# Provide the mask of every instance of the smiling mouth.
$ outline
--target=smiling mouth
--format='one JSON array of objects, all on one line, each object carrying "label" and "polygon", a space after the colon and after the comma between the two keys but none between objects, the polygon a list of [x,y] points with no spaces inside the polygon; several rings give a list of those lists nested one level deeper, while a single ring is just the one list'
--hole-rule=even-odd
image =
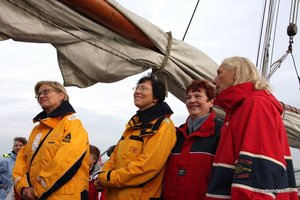
[{"label": "smiling mouth", "polygon": [[198,106],[190,106],[189,108],[191,109],[198,108],[200,107]]}]

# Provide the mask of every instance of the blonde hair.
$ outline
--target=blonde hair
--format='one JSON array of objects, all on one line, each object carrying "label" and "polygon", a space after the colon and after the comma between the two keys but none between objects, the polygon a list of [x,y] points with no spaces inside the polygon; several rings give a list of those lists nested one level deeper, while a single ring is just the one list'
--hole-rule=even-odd
[{"label": "blonde hair", "polygon": [[234,57],[230,57],[223,60],[221,64],[224,68],[235,71],[234,72],[234,81],[233,85],[242,84],[240,83],[251,82],[255,84],[254,88],[257,90],[262,90],[267,89],[265,90],[270,90],[269,86],[265,79],[260,76],[258,71],[255,65],[248,59],[244,57],[240,57],[236,56]]},{"label": "blonde hair", "polygon": [[40,81],[37,83],[36,84],[34,88],[35,94],[36,96],[38,93],[38,91],[41,85],[45,84],[54,88],[56,91],[61,92],[64,94],[64,101],[69,101],[69,97],[66,90],[63,85],[56,81]]}]

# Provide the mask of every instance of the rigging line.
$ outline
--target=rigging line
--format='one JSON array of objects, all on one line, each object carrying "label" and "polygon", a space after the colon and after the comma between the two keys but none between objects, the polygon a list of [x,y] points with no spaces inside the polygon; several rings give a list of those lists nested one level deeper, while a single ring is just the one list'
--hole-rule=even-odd
[{"label": "rigging line", "polygon": [[272,64],[274,49],[276,37],[276,34],[278,22],[279,10],[280,4],[280,0],[278,0],[278,2],[276,12],[276,16],[275,21],[274,25],[275,23],[273,34],[273,38],[274,38],[272,42],[271,54],[270,59],[270,60]]},{"label": "rigging line", "polygon": [[291,52],[287,51],[286,52],[283,56],[273,63],[270,67],[270,71],[267,78],[268,81],[275,72],[279,67],[280,69],[280,67],[282,63],[288,55],[288,54]]},{"label": "rigging line", "polygon": [[292,52],[291,54],[292,58],[295,70],[299,83],[299,90],[300,88],[300,78],[297,70],[296,63]]},{"label": "rigging line", "polygon": [[258,48],[257,55],[256,66],[258,66],[260,52],[262,39],[263,26],[265,18],[266,10],[266,8],[267,0],[265,0],[265,3],[263,9],[263,13],[261,25],[261,29],[260,34]]},{"label": "rigging line", "polygon": [[290,16],[290,20],[289,22],[293,24],[297,24],[297,17],[299,4],[299,0],[292,0],[291,6],[290,11],[291,9]]},{"label": "rigging line", "polygon": [[[65,22],[70,25],[76,29],[82,32],[99,42],[105,45],[119,53],[123,55],[120,55],[102,47],[87,40],[82,38],[71,32],[48,20],[43,17],[38,15],[27,9],[14,2],[11,0],[6,0],[10,3],[23,10],[45,22],[59,29],[76,38],[93,46],[106,52],[116,56],[120,58],[136,65],[148,68],[155,68],[157,67],[146,63],[139,62],[138,60],[133,59],[114,48],[109,46],[109,45],[102,42],[92,35],[76,26],[68,22]],[[53,18],[58,17],[53,15],[44,9],[39,6],[35,5],[36,8],[39,9],[50,16],[55,17]],[[55,18],[61,20],[63,20],[59,18]]]},{"label": "rigging line", "polygon": [[261,73],[262,77],[266,77],[267,75],[267,68],[269,65],[269,52],[271,36],[271,32],[273,23],[274,11],[274,1],[270,0],[268,12],[268,16],[266,22],[265,34],[264,39],[263,49],[262,62]]},{"label": "rigging line", "polygon": [[290,13],[289,26],[288,24],[287,33],[289,37],[290,35],[290,45],[292,48],[293,39],[293,35],[294,37],[297,33],[297,19],[299,3],[299,0],[296,2],[293,0],[292,0],[291,4]]},{"label": "rigging line", "polygon": [[200,1],[201,0],[197,0],[197,2],[192,15],[187,27],[183,37],[182,40],[183,42],[184,40],[189,28],[193,18],[196,11],[199,3]]},{"label": "rigging line", "polygon": [[[292,51],[293,51],[292,47],[293,41],[293,37],[296,35],[297,31],[297,26],[293,23],[297,21],[294,16],[296,11],[297,15],[298,13],[299,0],[297,6],[294,1],[292,1],[290,10],[290,19],[287,31],[287,33],[289,37],[289,44],[288,49],[284,55],[279,59],[272,64],[270,68],[270,72],[268,76],[268,81],[275,72],[281,65],[284,60],[288,55],[289,54],[291,54],[295,70],[299,83],[299,87],[300,85],[300,78],[297,69],[296,64]],[[294,18],[294,20],[292,19],[291,18]]]}]

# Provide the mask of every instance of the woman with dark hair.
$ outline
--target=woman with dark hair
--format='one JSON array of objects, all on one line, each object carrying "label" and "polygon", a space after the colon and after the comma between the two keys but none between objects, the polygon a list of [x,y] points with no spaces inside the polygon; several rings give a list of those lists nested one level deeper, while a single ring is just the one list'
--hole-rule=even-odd
[{"label": "woman with dark hair", "polygon": [[168,200],[180,200],[184,199],[189,200],[203,200],[205,196],[215,154],[219,142],[220,134],[220,130],[223,123],[221,119],[217,118],[215,114],[212,110],[213,106],[213,101],[216,95],[216,90],[214,85],[204,80],[195,80],[186,88],[186,100],[185,102],[189,115],[185,123],[177,128],[177,141],[168,160],[168,163],[164,179],[163,190],[163,199]]},{"label": "woman with dark hair", "polygon": [[148,76],[140,79],[137,85],[134,89],[134,103],[138,109],[137,113],[130,119],[122,136],[111,155],[109,160],[105,163],[102,171],[95,182],[95,186],[100,190],[103,186],[107,188],[106,199],[157,199],[161,197],[163,176],[165,171],[167,159],[175,143],[176,139],[175,128],[170,116],[173,112],[165,101],[166,89],[163,83],[152,76]]}]

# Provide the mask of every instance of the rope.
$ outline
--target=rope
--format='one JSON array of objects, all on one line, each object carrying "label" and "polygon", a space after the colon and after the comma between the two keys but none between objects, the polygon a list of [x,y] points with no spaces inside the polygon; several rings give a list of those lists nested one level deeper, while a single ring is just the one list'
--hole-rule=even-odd
[{"label": "rope", "polygon": [[280,67],[282,63],[288,55],[290,53],[288,49],[285,54],[271,65],[270,67],[270,71],[267,78],[268,81],[275,72],[279,67],[280,69]]},{"label": "rope", "polygon": [[290,19],[289,23],[292,24],[297,24],[298,9],[299,7],[299,0],[292,0],[291,4],[290,13]]},{"label": "rope", "polygon": [[[169,59],[171,49],[172,45],[172,32],[167,32],[168,38],[168,40],[166,50],[165,56],[163,61],[160,67],[160,69],[156,69],[152,68],[152,72],[151,75],[156,76],[156,73],[161,71],[165,68],[166,64]],[[167,98],[168,94],[168,86],[166,76],[163,76],[163,81],[166,87],[166,93],[165,95]]]},{"label": "rope", "polygon": [[268,81],[275,72],[280,67],[282,63],[289,54],[291,54],[295,71],[299,82],[299,88],[300,86],[300,78],[297,69],[294,57],[292,51],[293,53],[293,37],[296,35],[297,31],[297,27],[296,23],[297,21],[297,17],[298,11],[299,1],[296,1],[292,0],[290,14],[290,19],[289,24],[287,29],[287,33],[289,37],[289,44],[288,49],[284,55],[276,61],[270,66],[270,71],[267,78]]},{"label": "rope", "polygon": [[266,21],[266,26],[264,40],[264,44],[263,49],[264,47],[264,52],[262,57],[262,61],[261,74],[263,77],[267,77],[267,73],[269,64],[269,56],[270,58],[269,52],[271,36],[273,22],[274,18],[274,14],[276,6],[276,4],[272,1],[270,1],[269,5],[267,23]]},{"label": "rope", "polygon": [[273,57],[274,49],[276,38],[276,34],[278,22],[279,10],[280,4],[280,0],[278,0],[278,2],[276,12],[276,16],[274,25],[273,38],[274,38],[272,44],[271,54],[270,59],[272,63]]},{"label": "rope", "polygon": [[297,114],[300,114],[300,109],[297,108],[290,105],[286,104],[282,102],[280,102],[282,106],[285,111],[289,111]]},{"label": "rope", "polygon": [[167,32],[168,38],[167,46],[166,48],[166,52],[162,63],[159,69],[152,68],[152,72],[151,74],[155,75],[157,71],[158,72],[164,70],[164,69],[169,58],[172,45],[172,32]]},{"label": "rope", "polygon": [[161,65],[161,68],[158,70],[160,71],[164,69],[169,58],[172,45],[172,32],[167,32],[168,38],[168,40],[166,50],[165,56],[163,61]]},{"label": "rope", "polygon": [[[19,5],[12,0],[6,0],[10,3],[24,11],[41,20],[55,27],[76,38],[93,46],[106,52],[116,56],[133,64],[144,67],[154,69],[158,68],[157,67],[156,65],[151,65],[148,63],[143,63],[133,59],[126,55],[113,48],[99,40],[95,37],[87,32],[74,25],[70,23],[66,22],[67,23],[76,29],[84,33],[97,41],[98,41],[109,47],[119,53],[125,55],[123,56],[119,55],[111,51],[91,42],[80,37],[63,28],[56,24],[48,20],[41,16],[36,14],[29,10]],[[53,16],[53,15],[42,8],[40,8],[40,10],[49,15],[54,17],[52,18],[54,18],[62,20],[56,16]],[[170,54],[167,52],[171,49],[171,45],[170,47],[166,49],[166,54]],[[176,82],[176,80],[171,76],[167,77]],[[172,38],[170,40],[170,35],[169,37],[168,44],[171,44]],[[184,86],[180,85],[176,86],[183,88],[184,90]],[[39,6],[35,5],[35,7],[37,10]],[[165,58],[166,62],[167,62],[168,58]],[[165,83],[166,81],[166,76],[165,78]],[[167,72],[166,75],[168,76]],[[167,83],[166,86],[167,88]],[[166,92],[168,91],[167,89]]]},{"label": "rope", "polygon": [[294,66],[295,71],[298,78],[299,86],[299,90],[300,88],[300,77],[298,73],[295,61],[293,54],[291,53],[292,58]]},{"label": "rope", "polygon": [[261,22],[262,22],[261,24],[261,28],[259,37],[259,41],[257,55],[256,66],[260,66],[258,65],[259,63],[259,58],[261,46],[262,41],[263,27],[265,19],[266,9],[267,4],[267,0],[265,0],[265,3],[263,9],[263,16]]},{"label": "rope", "polygon": [[198,5],[200,1],[201,0],[198,0],[194,9],[193,13],[189,22],[186,30],[184,35],[182,39],[183,42],[187,33],[191,23],[195,13],[197,9]]}]

